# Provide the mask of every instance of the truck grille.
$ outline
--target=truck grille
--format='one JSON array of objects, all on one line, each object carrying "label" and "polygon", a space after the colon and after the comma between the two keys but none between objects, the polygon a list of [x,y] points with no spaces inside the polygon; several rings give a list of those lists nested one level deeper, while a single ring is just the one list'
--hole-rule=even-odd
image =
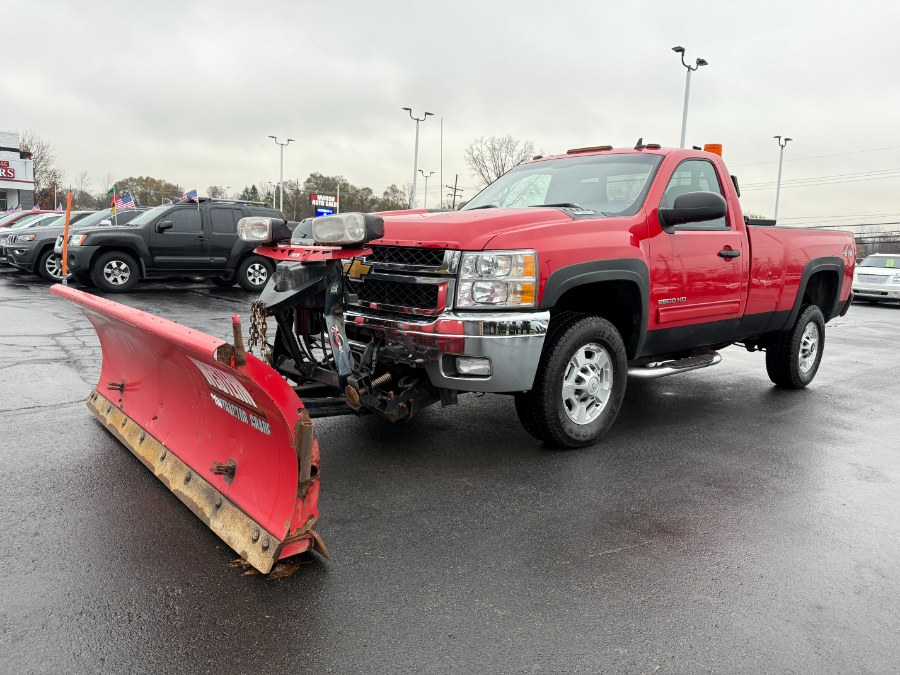
[{"label": "truck grille", "polygon": [[858,280],[865,283],[883,283],[887,281],[888,277],[882,275],[858,274]]},{"label": "truck grille", "polygon": [[438,308],[439,288],[437,284],[410,283],[369,278],[362,282],[351,282],[350,290],[357,294],[360,302],[397,307],[412,308],[432,311]]},{"label": "truck grille", "polygon": [[373,253],[365,258],[368,263],[379,263],[423,267],[439,268],[443,265],[445,254],[444,249],[384,246],[372,246]]}]

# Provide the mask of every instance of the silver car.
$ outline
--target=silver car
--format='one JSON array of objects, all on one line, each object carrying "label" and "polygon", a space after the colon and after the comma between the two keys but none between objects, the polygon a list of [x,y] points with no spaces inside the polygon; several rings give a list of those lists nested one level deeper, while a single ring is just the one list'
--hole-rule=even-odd
[{"label": "silver car", "polygon": [[887,300],[894,301],[900,301],[900,253],[894,254],[886,254],[880,253],[868,256],[856,267],[852,288],[855,298],[874,303]]}]

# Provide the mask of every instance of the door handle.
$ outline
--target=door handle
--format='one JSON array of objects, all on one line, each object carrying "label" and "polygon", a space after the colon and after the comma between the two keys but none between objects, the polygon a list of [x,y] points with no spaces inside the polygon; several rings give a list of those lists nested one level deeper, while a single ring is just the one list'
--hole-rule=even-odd
[{"label": "door handle", "polygon": [[723,249],[718,252],[718,256],[724,259],[729,259],[738,257],[742,254],[737,250],[727,249]]},{"label": "door handle", "polygon": [[202,235],[197,236],[197,242],[202,242],[206,241],[206,237]]}]

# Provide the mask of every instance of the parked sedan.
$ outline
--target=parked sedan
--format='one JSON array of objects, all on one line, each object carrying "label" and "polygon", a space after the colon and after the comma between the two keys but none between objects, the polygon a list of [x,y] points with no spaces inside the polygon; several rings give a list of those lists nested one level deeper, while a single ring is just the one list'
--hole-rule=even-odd
[{"label": "parked sedan", "polygon": [[855,297],[873,303],[887,300],[900,301],[900,253],[895,254],[874,254],[867,257],[856,267],[852,286]]},{"label": "parked sedan", "polygon": [[[6,256],[9,263],[21,270],[38,274],[51,281],[58,281],[62,279],[62,272],[59,257],[52,252],[56,238],[64,231],[65,215],[58,215],[54,218],[43,220],[36,224],[9,234],[5,247]],[[72,211],[70,219],[70,226],[76,224],[80,226],[90,220],[101,222],[104,212],[100,212],[101,216],[97,218],[97,211]]]}]

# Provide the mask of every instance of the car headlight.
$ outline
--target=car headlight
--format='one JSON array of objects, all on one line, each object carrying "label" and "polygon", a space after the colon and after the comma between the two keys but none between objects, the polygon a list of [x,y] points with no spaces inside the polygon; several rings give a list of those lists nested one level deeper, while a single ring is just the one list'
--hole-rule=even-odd
[{"label": "car headlight", "polygon": [[537,257],[535,251],[529,250],[520,251],[493,251],[463,254],[460,266],[460,279],[457,290],[456,306],[460,308],[493,307],[530,307],[535,305],[537,282]]},{"label": "car headlight", "polygon": [[357,244],[361,244],[374,239],[378,239],[384,236],[384,222],[381,217],[370,214],[356,213],[352,212],[319,217],[312,219],[310,224],[312,236],[316,243],[337,246]]},{"label": "car headlight", "polygon": [[896,284],[900,283],[900,273],[896,273],[893,277],[891,283]]},{"label": "car headlight", "polygon": [[74,235],[70,236],[69,241],[69,246],[79,246],[83,244],[87,237],[87,235],[82,234],[80,235]]},{"label": "car headlight", "polygon": [[32,234],[28,235],[19,235],[16,237],[16,241],[19,242],[33,241],[36,237],[36,235]]}]

